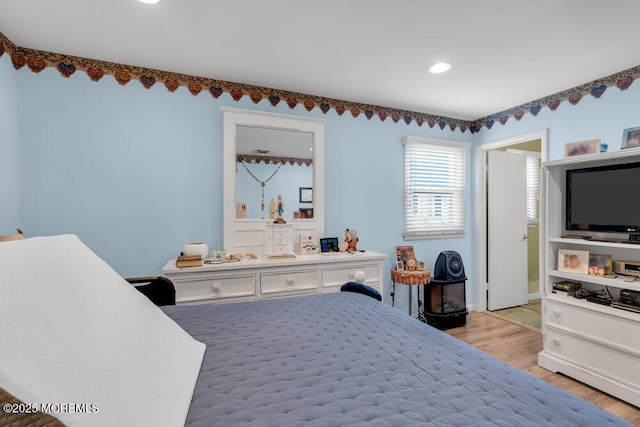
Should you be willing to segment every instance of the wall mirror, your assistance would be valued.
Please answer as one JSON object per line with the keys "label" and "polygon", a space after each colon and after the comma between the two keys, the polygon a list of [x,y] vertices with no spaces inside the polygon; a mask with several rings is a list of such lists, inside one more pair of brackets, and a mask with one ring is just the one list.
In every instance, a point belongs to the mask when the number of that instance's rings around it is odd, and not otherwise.
{"label": "wall mirror", "polygon": [[325,120],[229,108],[223,107],[224,207],[224,246],[229,251],[244,253],[251,252],[259,254],[264,253],[264,237],[265,223],[273,222],[272,217],[277,216],[278,196],[283,201],[283,218],[294,226],[294,237],[304,234],[314,233],[321,237],[324,230],[324,126]]}
{"label": "wall mirror", "polygon": [[[236,125],[236,219],[274,219],[278,213],[278,203],[283,207],[283,219],[305,219],[313,217],[313,153],[314,133],[289,129]],[[238,209],[239,204],[244,210]]]}

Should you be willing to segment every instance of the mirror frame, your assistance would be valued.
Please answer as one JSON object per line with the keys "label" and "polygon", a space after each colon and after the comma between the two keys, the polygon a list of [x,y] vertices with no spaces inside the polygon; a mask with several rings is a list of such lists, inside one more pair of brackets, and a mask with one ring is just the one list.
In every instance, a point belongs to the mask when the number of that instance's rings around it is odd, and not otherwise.
{"label": "mirror frame", "polygon": [[299,244],[297,237],[300,233],[316,233],[318,238],[323,237],[324,229],[324,125],[327,120],[314,118],[302,117],[225,107],[220,107],[223,112],[223,224],[224,228],[223,239],[223,244],[228,253],[232,252],[264,254],[264,240],[265,224],[273,221],[260,219],[236,219],[236,129],[237,125],[268,128],[278,128],[313,133],[313,159],[314,219],[295,219],[287,220],[294,224],[294,249],[298,248]]}

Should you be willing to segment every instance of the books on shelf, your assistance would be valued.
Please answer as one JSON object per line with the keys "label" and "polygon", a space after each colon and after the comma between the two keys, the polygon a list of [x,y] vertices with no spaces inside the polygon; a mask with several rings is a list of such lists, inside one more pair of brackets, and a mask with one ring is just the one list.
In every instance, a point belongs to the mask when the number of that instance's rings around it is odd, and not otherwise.
{"label": "books on shelf", "polygon": [[203,266],[203,261],[201,255],[179,255],[176,260],[176,267],[179,268],[199,267]]}
{"label": "books on shelf", "polygon": [[557,282],[553,283],[553,288],[556,289],[566,291],[576,290],[581,288],[581,284],[577,282],[571,281],[563,281],[561,282]]}
{"label": "books on shelf", "polygon": [[553,290],[552,288],[552,293],[557,295],[570,297],[571,296],[575,296],[576,292],[575,290],[573,291],[567,291],[559,290],[554,288]]}
{"label": "books on shelf", "polygon": [[563,281],[559,282],[553,283],[552,293],[557,295],[566,296],[575,296],[577,290],[581,289],[581,284],[577,282],[569,281]]}

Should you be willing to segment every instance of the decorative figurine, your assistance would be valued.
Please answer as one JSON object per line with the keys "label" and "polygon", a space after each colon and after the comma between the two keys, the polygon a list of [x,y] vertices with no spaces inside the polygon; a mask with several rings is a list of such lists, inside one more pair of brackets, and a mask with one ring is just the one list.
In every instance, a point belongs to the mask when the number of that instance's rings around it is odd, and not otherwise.
{"label": "decorative figurine", "polygon": [[284,203],[281,195],[278,195],[277,198],[277,215],[280,219],[281,218],[283,217],[284,209]]}
{"label": "decorative figurine", "polygon": [[271,219],[275,219],[276,207],[275,201],[272,197],[269,202],[269,218]]}
{"label": "decorative figurine", "polygon": [[357,243],[359,240],[356,234],[355,230],[351,231],[348,229],[346,229],[345,234],[345,242],[348,244],[347,251],[357,251]]}

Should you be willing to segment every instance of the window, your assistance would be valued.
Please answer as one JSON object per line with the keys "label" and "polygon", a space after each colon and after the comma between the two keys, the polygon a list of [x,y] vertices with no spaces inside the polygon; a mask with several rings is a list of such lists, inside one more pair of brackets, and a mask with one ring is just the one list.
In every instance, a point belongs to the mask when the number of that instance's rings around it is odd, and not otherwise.
{"label": "window", "polygon": [[405,205],[404,240],[427,238],[463,236],[465,229],[465,193],[466,153],[470,144],[450,141],[443,141],[412,137],[406,137],[402,139],[405,147],[405,192],[404,197]]}
{"label": "window", "polygon": [[539,211],[540,177],[540,157],[539,153],[527,153],[527,174],[526,178],[527,186],[527,218],[529,225],[533,225],[539,223]]}

